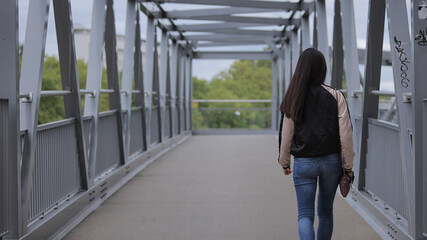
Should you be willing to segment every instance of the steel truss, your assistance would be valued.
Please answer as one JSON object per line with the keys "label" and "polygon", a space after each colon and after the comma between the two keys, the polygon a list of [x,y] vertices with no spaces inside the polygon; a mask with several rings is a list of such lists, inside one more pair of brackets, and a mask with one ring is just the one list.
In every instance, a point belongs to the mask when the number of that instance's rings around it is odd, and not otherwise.
{"label": "steel truss", "polygon": [[[374,228],[385,239],[427,239],[427,152],[425,148],[427,140],[427,84],[423,79],[427,71],[423,62],[427,57],[426,35],[427,23],[419,13],[422,1],[412,1],[412,24],[408,22],[405,2],[386,0],[370,0],[366,50],[357,50],[353,0],[334,0],[333,48],[328,46],[325,0],[291,2],[232,0],[126,0],[126,17],[124,61],[121,83],[117,63],[115,20],[112,0],[93,1],[91,36],[86,89],[80,89],[77,73],[71,7],[72,1],[53,0],[63,90],[44,92],[41,88],[50,0],[31,0],[30,4],[21,72],[19,73],[17,2],[7,1],[0,2],[1,70],[5,80],[0,82],[0,165],[4,166],[0,171],[0,235],[7,239],[62,237],[128,180],[160,154],[186,138],[191,131],[192,91],[192,59],[272,59],[272,131],[277,131],[279,122],[278,106],[289,84],[301,51],[312,46],[323,52],[332,71],[328,71],[326,83],[340,89],[345,78],[349,109],[353,119],[356,182],[347,200]],[[45,182],[39,168],[43,161],[58,162],[60,158],[51,159],[51,154],[71,149],[69,156],[59,163],[70,168],[61,187],[69,190],[63,193],[41,190],[44,186],[53,189],[57,182]],[[40,97],[64,95],[66,120],[38,126]],[[398,125],[378,120],[379,96],[394,96],[397,108]],[[396,93],[379,91],[381,65],[392,65]],[[239,45],[262,45],[269,50],[257,52],[202,51],[203,47],[241,46]],[[141,51],[140,11],[147,16],[146,57],[143,62]],[[168,3],[218,6],[210,9],[166,11]],[[108,89],[101,89],[103,45],[105,49],[107,63]],[[391,52],[382,52],[382,48],[386,10]],[[110,112],[99,113],[100,94],[109,93]],[[213,22],[200,24],[180,24],[178,20],[200,20]],[[66,145],[55,145],[55,138],[68,139]],[[39,194],[53,196],[55,202],[46,202]],[[85,107],[81,110],[80,95],[85,95]],[[359,72],[360,62],[366,66],[363,76]],[[276,13],[287,14],[285,18],[274,17]],[[266,12],[267,17],[249,16]],[[157,39],[159,33],[163,36],[159,46]],[[386,115],[388,119],[394,110],[390,108]],[[98,149],[108,149],[109,156]],[[45,172],[59,170],[48,168]]]}

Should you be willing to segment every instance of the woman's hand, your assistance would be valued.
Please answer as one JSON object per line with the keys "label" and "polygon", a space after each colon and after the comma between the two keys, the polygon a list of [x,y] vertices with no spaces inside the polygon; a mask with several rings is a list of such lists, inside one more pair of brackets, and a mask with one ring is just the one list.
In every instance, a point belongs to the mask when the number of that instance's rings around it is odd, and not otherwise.
{"label": "woman's hand", "polygon": [[286,168],[283,168],[283,171],[285,175],[288,175],[292,173],[292,172],[289,167],[288,168],[284,169]]}

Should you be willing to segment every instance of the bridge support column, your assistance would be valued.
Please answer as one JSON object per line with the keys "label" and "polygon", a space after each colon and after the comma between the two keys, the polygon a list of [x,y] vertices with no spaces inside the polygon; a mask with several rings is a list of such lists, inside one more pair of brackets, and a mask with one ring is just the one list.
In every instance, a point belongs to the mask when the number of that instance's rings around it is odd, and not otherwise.
{"label": "bridge support column", "polygon": [[169,41],[167,32],[164,30],[162,31],[161,50],[160,68],[159,75],[159,98],[160,106],[159,104],[160,116],[159,126],[160,128],[160,142],[162,142],[165,136],[166,122],[165,116],[166,118],[166,91],[167,83],[169,75],[169,45],[168,41]]}
{"label": "bridge support column", "polygon": [[413,202],[414,213],[413,220],[413,227],[411,230],[415,239],[427,238],[427,147],[427,128],[426,124],[427,120],[427,84],[426,80],[427,72],[426,68],[427,52],[427,43],[426,39],[427,31],[427,6],[421,1],[412,1],[412,23],[411,27],[412,37],[414,41],[412,45],[413,71],[413,94],[412,98],[413,126],[412,146],[413,154],[412,165],[413,169],[412,182],[414,183],[412,186],[414,195]]}
{"label": "bridge support column", "polygon": [[343,73],[343,56],[344,52],[343,51],[342,32],[341,13],[340,0],[335,0],[335,4],[334,9],[335,12],[334,16],[333,37],[333,49],[332,58],[333,56],[332,63],[331,86],[338,89],[342,89]]}
{"label": "bridge support column", "polygon": [[144,77],[145,101],[146,121],[146,138],[148,149],[151,144],[151,125],[152,103],[152,94],[154,74],[154,49],[156,44],[155,37],[155,29],[156,27],[154,22],[154,18],[150,17],[147,17],[147,25],[146,48],[145,62]]}
{"label": "bridge support column", "polygon": [[192,119],[191,121],[192,101],[192,58],[191,53],[188,53],[185,58],[185,102],[184,100],[185,107],[185,130],[191,130],[191,125]]}
{"label": "bridge support column", "polygon": [[105,19],[106,15],[106,0],[102,0],[98,1],[94,1],[93,5],[91,26],[90,49],[88,63],[86,89],[94,93],[94,94],[85,96],[85,100],[84,115],[92,117],[90,130],[85,130],[90,132],[90,140],[87,144],[88,151],[89,179],[89,186],[93,186],[94,182],[97,150],[99,118],[99,106],[102,75],[102,55],[103,53],[102,48],[104,40],[104,34],[106,23]]}
{"label": "bridge support column", "polygon": [[147,150],[146,126],[147,128],[146,121],[145,100],[144,94],[145,94],[144,90],[143,75],[142,61],[141,46],[140,20],[139,15],[139,11],[137,11],[136,29],[135,36],[135,42],[134,65],[134,73],[135,89],[139,91],[139,94],[136,94],[135,99],[136,108],[137,107],[141,108],[141,120],[142,127],[141,125],[142,132],[137,132],[131,131],[135,134],[142,134],[142,149],[143,151]]}
{"label": "bridge support column", "polygon": [[178,103],[179,107],[178,114],[178,132],[180,135],[183,131],[184,133],[185,125],[185,119],[184,96],[185,68],[186,63],[185,58],[185,54],[184,50],[181,49],[178,54],[179,64],[179,68],[178,81],[177,86],[178,84]]}
{"label": "bridge support column", "polygon": [[172,41],[172,54],[170,64],[170,92],[171,118],[171,133],[170,137],[172,137],[176,135],[177,134],[179,125],[178,124],[178,119],[177,98],[177,87],[178,79],[179,59],[179,46],[176,41]]}
{"label": "bridge support column", "polygon": [[[124,155],[125,157],[121,164],[123,164],[129,160],[131,125],[132,103],[132,85],[134,74],[133,72],[134,68],[134,48],[135,46],[136,10],[137,12],[136,3],[134,0],[128,0],[126,4],[126,18],[124,46],[124,55],[122,75],[122,91],[125,93],[121,95],[121,102],[122,108],[126,113],[124,120],[123,136],[124,146]],[[120,110],[117,114],[121,115],[123,114]]]}
{"label": "bridge support column", "polygon": [[325,80],[325,84],[330,85],[331,81],[330,61],[330,57],[329,50],[327,24],[326,7],[325,0],[316,0],[315,14],[316,16],[315,24],[314,28],[316,28],[316,34],[315,34],[317,45],[314,44],[317,49],[324,54],[328,70],[326,76]]}
{"label": "bridge support column", "polygon": [[21,131],[26,131],[22,158],[21,177],[21,189],[22,193],[21,197],[22,211],[21,215],[22,233],[27,233],[28,222],[30,203],[30,196],[33,185],[33,176],[34,170],[38,120],[40,99],[45,50],[48,17],[49,11],[49,5],[50,1],[42,0],[30,1],[27,19],[27,25],[24,45],[26,50],[23,52],[20,85],[20,93],[29,95],[28,101],[22,101],[20,104],[20,123]]}
{"label": "bridge support column", "polygon": [[311,43],[310,42],[310,33],[309,16],[309,12],[307,11],[301,18],[301,39],[300,43],[301,48],[300,50],[301,52],[310,47]]}
{"label": "bridge support column", "polygon": [[273,131],[277,131],[278,129],[278,120],[277,122],[278,116],[278,69],[277,63],[278,64],[277,58],[276,58],[272,60],[272,120],[272,129]]}
{"label": "bridge support column", "polygon": [[[367,145],[369,136],[368,125],[368,119],[371,118],[378,119],[378,109],[379,97],[370,93],[373,90],[379,90],[381,73],[382,55],[385,11],[385,4],[384,0],[379,0],[377,1],[370,1],[367,32],[367,38],[365,62],[365,78],[363,100],[362,122],[361,129],[359,160],[359,165],[358,186],[361,191],[366,186],[365,179],[365,175],[368,147]],[[381,177],[379,173],[377,177]]]}
{"label": "bridge support column", "polygon": [[15,239],[22,235],[22,229],[21,224],[22,220],[21,207],[21,184],[20,157],[20,147],[19,120],[18,116],[19,108],[19,90],[18,80],[19,76],[18,31],[18,1],[0,1],[0,36],[1,41],[0,48],[0,71],[2,74],[2,78],[0,82],[0,239],[7,233],[6,238]]}
{"label": "bridge support column", "polygon": [[408,226],[408,231],[414,239],[420,239],[421,229],[416,227],[419,219],[416,207],[416,195],[414,185],[415,183],[413,177],[415,172],[413,159],[412,146],[414,138],[413,131],[413,122],[411,118],[413,115],[413,107],[411,103],[410,95],[413,90],[414,69],[412,59],[413,57],[411,53],[412,49],[411,45],[413,42],[410,37],[406,6],[406,2],[392,1],[386,0],[388,21],[390,45],[392,49],[391,53],[393,72],[394,83],[399,120],[399,130],[403,177],[404,185],[404,191],[406,203]]}
{"label": "bridge support column", "polygon": [[355,25],[354,5],[352,0],[348,0],[346,1],[341,1],[342,32],[344,56],[344,65],[347,90],[347,97],[348,105],[351,116],[351,120],[353,128],[353,144],[356,155],[354,159],[354,170],[356,178],[355,187],[359,189],[363,188],[363,186],[359,186],[357,179],[360,179],[359,154],[359,137],[357,133],[361,131],[360,130],[355,118],[360,118],[359,114],[360,102],[359,95],[354,94],[355,91],[360,91],[360,82],[359,63],[357,47],[357,41]]}

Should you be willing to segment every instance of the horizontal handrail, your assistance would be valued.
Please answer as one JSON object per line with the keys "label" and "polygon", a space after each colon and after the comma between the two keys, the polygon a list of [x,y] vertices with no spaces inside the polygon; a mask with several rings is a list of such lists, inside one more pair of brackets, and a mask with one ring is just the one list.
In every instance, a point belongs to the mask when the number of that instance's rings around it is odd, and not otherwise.
{"label": "horizontal handrail", "polygon": [[371,90],[370,94],[372,95],[379,96],[390,96],[394,97],[395,96],[395,92],[393,91],[385,91],[375,90]]}
{"label": "horizontal handrail", "polygon": [[273,101],[270,99],[195,99],[191,101],[194,103],[209,103],[207,102],[216,103],[224,103],[228,102],[237,103],[270,103]]}

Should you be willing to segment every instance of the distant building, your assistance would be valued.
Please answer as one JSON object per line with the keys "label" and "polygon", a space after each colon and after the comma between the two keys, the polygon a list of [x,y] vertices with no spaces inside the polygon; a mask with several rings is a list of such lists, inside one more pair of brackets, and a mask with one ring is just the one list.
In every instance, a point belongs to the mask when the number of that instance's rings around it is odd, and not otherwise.
{"label": "distant building", "polygon": [[[85,26],[78,25],[74,27],[74,34],[76,49],[76,55],[77,59],[82,59],[87,63],[89,58],[90,42],[90,29],[83,27]],[[124,35],[117,34],[117,40],[116,44],[117,48],[118,66],[120,72],[123,68],[124,46]],[[146,44],[144,39],[141,39],[142,59],[145,59],[145,54]],[[103,66],[106,67],[105,49],[104,48],[103,57]]]}

